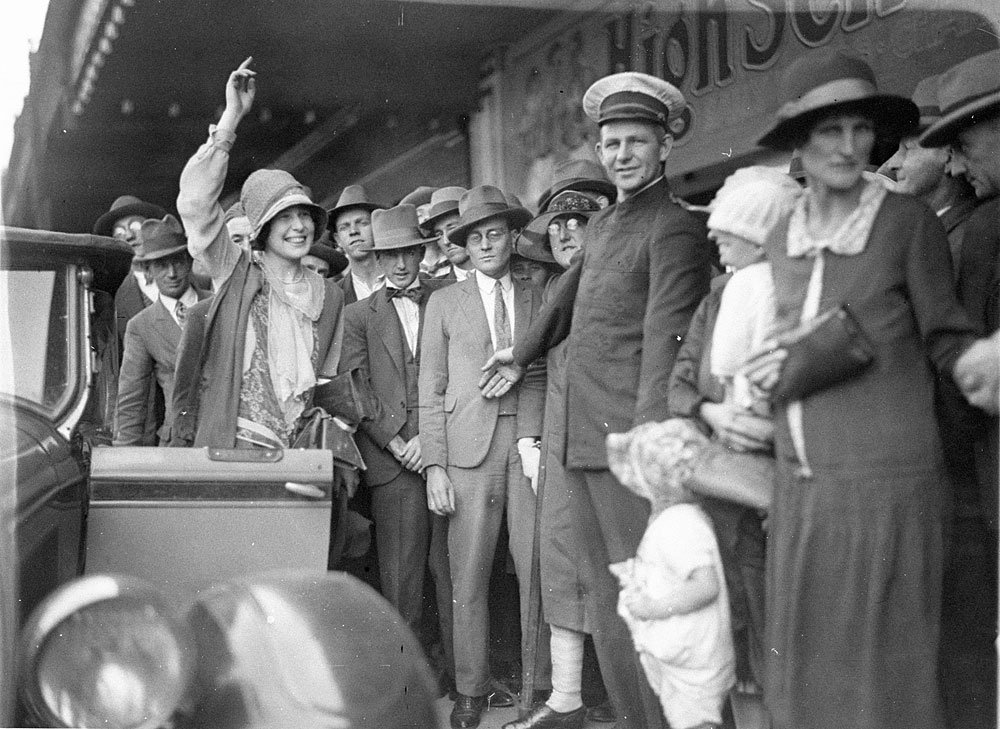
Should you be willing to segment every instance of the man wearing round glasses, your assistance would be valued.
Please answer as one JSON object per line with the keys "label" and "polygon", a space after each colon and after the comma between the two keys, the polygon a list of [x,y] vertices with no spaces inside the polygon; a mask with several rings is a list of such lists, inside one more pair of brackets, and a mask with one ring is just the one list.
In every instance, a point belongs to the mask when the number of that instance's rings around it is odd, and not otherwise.
{"label": "man wearing round glasses", "polygon": [[[504,510],[520,589],[522,624],[527,621],[535,499],[522,462],[521,450],[532,450],[540,435],[544,392],[544,366],[532,368],[523,382],[500,399],[484,399],[479,391],[480,365],[496,350],[511,346],[517,333],[530,325],[540,306],[540,296],[511,278],[510,267],[514,233],[532,217],[526,209],[509,203],[501,189],[482,185],[463,194],[459,202],[460,224],[448,233],[451,242],[466,247],[477,273],[434,293],[428,301],[422,335],[419,387],[421,449],[427,477],[427,504],[434,513],[449,516],[448,546],[453,588],[453,615],[456,689],[459,693],[450,717],[453,729],[469,729],[478,725],[483,711],[497,704],[490,692],[492,685],[489,666],[489,578]],[[548,689],[549,662],[547,652],[539,657],[535,688]]]}

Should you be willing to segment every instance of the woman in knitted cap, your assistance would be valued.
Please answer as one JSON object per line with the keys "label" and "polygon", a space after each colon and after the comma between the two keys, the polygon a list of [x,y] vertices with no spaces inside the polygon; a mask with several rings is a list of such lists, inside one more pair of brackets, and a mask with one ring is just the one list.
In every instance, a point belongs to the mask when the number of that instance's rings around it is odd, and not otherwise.
{"label": "woman in knitted cap", "polygon": [[880,134],[891,137],[918,120],[917,106],[902,97],[878,93],[871,68],[859,58],[820,50],[807,52],[788,67],[777,122],[759,143],[783,151],[799,150],[807,186],[767,253],[774,279],[778,332],[786,332],[845,307],[869,339],[874,356],[867,369],[843,369],[840,379],[827,378],[830,361],[854,347],[840,346],[820,363],[799,357],[796,371],[787,348],[760,359],[752,378],[758,386],[798,393],[775,405],[775,444],[778,474],[768,520],[765,701],[776,729],[904,729],[930,729],[944,726],[936,677],[942,569],[942,487],[946,480],[933,403],[936,370],[949,377],[956,359],[972,340],[972,328],[953,293],[946,235],[934,212],[916,198],[892,192],[862,175]]}
{"label": "woman in knitted cap", "polygon": [[251,109],[256,91],[250,57],[227,79],[225,110],[218,124],[210,128],[209,138],[190,159],[181,175],[178,208],[188,234],[188,246],[193,257],[207,266],[217,293],[201,324],[202,337],[186,337],[183,347],[200,347],[198,357],[179,355],[179,360],[194,362],[199,371],[182,375],[199,384],[186,401],[175,401],[177,440],[199,446],[284,448],[291,444],[300,415],[310,403],[318,377],[335,374],[339,352],[343,293],[336,285],[301,265],[314,241],[326,227],[327,212],[312,202],[304,189],[289,173],[279,170],[257,170],[244,182],[240,201],[252,228],[251,251],[243,250],[230,239],[219,203],[237,125]]}

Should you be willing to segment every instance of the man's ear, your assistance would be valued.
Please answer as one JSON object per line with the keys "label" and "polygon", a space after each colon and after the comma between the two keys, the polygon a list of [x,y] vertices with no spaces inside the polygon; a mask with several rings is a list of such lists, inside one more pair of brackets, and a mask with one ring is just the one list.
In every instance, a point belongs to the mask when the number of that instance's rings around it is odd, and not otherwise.
{"label": "man's ear", "polygon": [[664,133],[664,134],[660,141],[660,149],[659,160],[664,163],[672,149],[674,138],[668,133]]}
{"label": "man's ear", "polygon": [[602,146],[600,142],[601,141],[599,141],[595,143],[595,153],[599,161],[601,159],[602,151]]}

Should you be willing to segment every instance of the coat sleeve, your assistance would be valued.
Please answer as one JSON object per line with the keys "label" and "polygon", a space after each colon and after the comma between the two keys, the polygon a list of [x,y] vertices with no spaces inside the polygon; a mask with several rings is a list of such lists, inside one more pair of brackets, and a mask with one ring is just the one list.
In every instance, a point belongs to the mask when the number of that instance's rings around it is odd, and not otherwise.
{"label": "coat sleeve", "polygon": [[708,399],[699,389],[699,375],[706,337],[710,337],[712,332],[706,332],[710,300],[706,297],[701,303],[692,318],[690,325],[676,356],[668,385],[668,414],[672,417],[699,418],[699,406]]}
{"label": "coat sleeve", "polygon": [[637,398],[633,424],[664,420],[669,416],[668,387],[671,370],[694,311],[709,289],[710,269],[705,229],[693,216],[681,212],[683,217],[651,241],[649,252],[649,288],[643,324],[643,335]]}
{"label": "coat sleeve", "polygon": [[445,423],[445,397],[448,385],[448,355],[449,339],[445,318],[444,295],[449,289],[444,289],[431,295],[425,309],[425,319],[420,346],[421,358],[419,376],[419,406],[420,440],[423,461],[425,466],[446,466],[448,462]]}
{"label": "coat sleeve", "polygon": [[949,273],[948,244],[945,232],[936,216],[926,206],[913,206],[920,209],[913,224],[906,261],[906,284],[919,330],[929,357],[940,372],[951,374],[955,361],[974,339],[973,325],[957,300]]}
{"label": "coat sleeve", "polygon": [[366,300],[352,304],[344,309],[344,344],[339,366],[339,373],[359,371],[360,379],[367,391],[364,395],[373,411],[372,417],[363,421],[358,428],[364,432],[381,448],[385,448],[390,440],[401,430],[403,423],[393,424],[381,399],[377,390],[372,383],[367,334],[369,302]]}
{"label": "coat sleeve", "polygon": [[143,445],[147,415],[147,409],[150,398],[149,391],[154,379],[155,362],[136,326],[134,318],[127,323],[124,340],[125,346],[119,381],[115,434],[113,442],[114,446],[138,446]]}
{"label": "coat sleeve", "polygon": [[578,256],[571,266],[560,277],[549,298],[525,332],[523,338],[519,336],[513,350],[514,361],[525,368],[540,358],[550,349],[568,337],[572,320],[573,308],[581,277],[583,256]]}
{"label": "coat sleeve", "polygon": [[[539,357],[534,359],[527,369],[525,376],[519,386],[516,437],[521,438],[529,437],[540,438],[543,433],[543,427],[545,400],[547,381],[547,366],[545,357]],[[539,313],[538,308],[539,296],[533,292],[533,310],[534,318],[538,317]]]}
{"label": "coat sleeve", "polygon": [[230,149],[236,137],[232,131],[212,126],[208,139],[189,160],[181,173],[177,206],[188,240],[188,248],[193,258],[211,277],[216,288],[230,276],[241,253],[241,249],[230,240],[224,221],[224,211],[218,202],[227,176]]}

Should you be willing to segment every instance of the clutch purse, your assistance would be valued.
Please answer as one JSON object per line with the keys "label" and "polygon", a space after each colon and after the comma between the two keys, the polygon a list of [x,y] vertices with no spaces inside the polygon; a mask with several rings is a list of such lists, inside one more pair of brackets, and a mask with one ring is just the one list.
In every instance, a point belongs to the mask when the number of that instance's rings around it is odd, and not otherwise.
{"label": "clutch purse", "polygon": [[684,485],[694,493],[740,504],[760,510],[769,510],[776,474],[776,462],[774,457],[762,452],[734,452],[718,442],[713,442],[704,446],[693,464],[693,472]]}
{"label": "clutch purse", "polygon": [[336,465],[344,466],[351,469],[362,470],[366,468],[363,458],[355,443],[351,432],[338,425],[330,414],[320,407],[312,407],[303,412],[299,420],[299,430],[291,448],[323,449],[331,451]]}
{"label": "clutch purse", "polygon": [[788,351],[779,379],[771,394],[771,400],[784,403],[800,400],[811,394],[855,377],[871,366],[875,358],[875,347],[856,319],[847,308],[842,305],[822,313],[809,321],[777,338],[777,346]]}
{"label": "clutch purse", "polygon": [[353,370],[333,376],[329,381],[315,386],[313,394],[313,405],[322,408],[328,413],[338,417],[355,427],[365,420],[373,418],[374,408],[371,402],[371,394],[362,379],[360,370]]}

